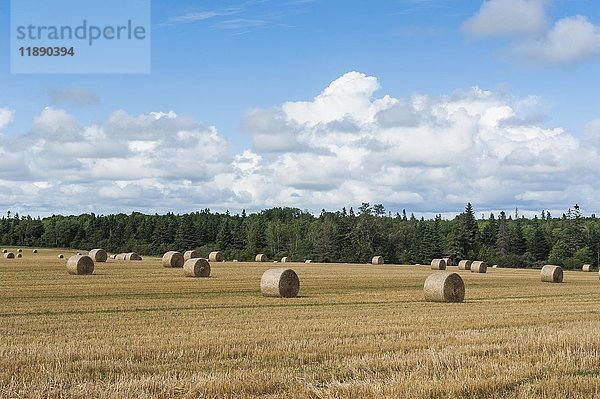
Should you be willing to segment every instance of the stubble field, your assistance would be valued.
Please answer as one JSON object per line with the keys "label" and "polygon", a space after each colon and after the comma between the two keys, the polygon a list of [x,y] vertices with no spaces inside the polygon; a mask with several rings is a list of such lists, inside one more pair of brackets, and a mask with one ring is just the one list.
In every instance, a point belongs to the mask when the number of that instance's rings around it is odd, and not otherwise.
{"label": "stubble field", "polygon": [[146,258],[140,262],[110,260],[97,265],[93,276],[68,276],[65,260],[76,251],[64,251],[66,258],[57,260],[58,250],[41,250],[36,255],[26,248],[21,259],[0,259],[0,398],[587,398],[600,397],[600,310],[596,308],[600,287],[597,273],[565,272],[564,284],[541,283],[538,270],[488,269],[487,275],[460,271],[466,286],[466,301],[459,304],[426,303],[423,298],[423,282],[432,271],[427,267],[286,263],[299,274],[301,286],[299,299],[262,298],[259,287],[261,274],[269,268],[283,266],[270,263],[212,263],[212,278],[203,279],[185,278],[181,269],[162,268],[159,258]]}

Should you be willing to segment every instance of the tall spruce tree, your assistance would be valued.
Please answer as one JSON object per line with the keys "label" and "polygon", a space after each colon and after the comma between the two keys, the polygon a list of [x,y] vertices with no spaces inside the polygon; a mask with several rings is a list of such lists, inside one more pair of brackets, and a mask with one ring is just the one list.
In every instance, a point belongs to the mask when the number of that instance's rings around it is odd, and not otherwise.
{"label": "tall spruce tree", "polygon": [[521,223],[521,219],[517,219],[512,223],[512,227],[510,237],[510,251],[514,253],[519,255],[523,255],[527,250],[527,243],[522,230]]}
{"label": "tall spruce tree", "polygon": [[578,205],[579,204],[575,204],[573,208],[568,210],[567,217],[565,221],[566,225],[564,229],[564,240],[569,247],[575,252],[584,246],[586,241],[584,233],[583,225],[583,221],[582,214]]}
{"label": "tall spruce tree", "polygon": [[461,253],[465,256],[476,253],[478,246],[479,231],[471,203],[468,203],[463,213],[459,215],[457,236],[461,247]]}
{"label": "tall spruce tree", "polygon": [[230,249],[233,245],[234,240],[231,222],[229,217],[223,218],[216,238],[216,242],[217,248],[225,250]]}
{"label": "tall spruce tree", "polygon": [[531,254],[536,261],[546,260],[549,256],[550,248],[549,244],[541,227],[540,226],[536,226],[532,233],[528,243],[528,249]]}
{"label": "tall spruce tree", "polygon": [[498,229],[498,225],[493,213],[489,213],[491,214],[485,223],[481,235],[481,244],[492,247],[496,245]]}
{"label": "tall spruce tree", "polygon": [[510,248],[510,237],[509,230],[506,218],[506,215],[504,211],[502,211],[499,216],[498,223],[498,230],[496,244],[497,255],[505,255],[509,252]]}

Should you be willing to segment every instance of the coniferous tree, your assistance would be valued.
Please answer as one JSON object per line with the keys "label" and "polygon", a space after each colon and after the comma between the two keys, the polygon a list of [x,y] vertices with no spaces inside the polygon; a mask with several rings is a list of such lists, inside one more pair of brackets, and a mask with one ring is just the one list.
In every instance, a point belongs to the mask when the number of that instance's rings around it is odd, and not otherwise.
{"label": "coniferous tree", "polygon": [[375,204],[373,207],[373,212],[375,216],[379,216],[380,217],[385,215],[385,209],[383,205],[381,204]]}
{"label": "coniferous tree", "polygon": [[522,230],[520,219],[518,219],[513,222],[510,237],[510,251],[518,255],[523,255],[527,250],[527,243]]}
{"label": "coniferous tree", "polygon": [[461,248],[461,253],[465,256],[476,253],[478,242],[479,231],[471,203],[468,203],[464,212],[459,217],[459,221],[457,235]]}
{"label": "coniferous tree", "polygon": [[495,218],[494,214],[490,212],[490,215],[483,227],[481,235],[481,244],[488,246],[495,246],[497,239],[498,225]]}
{"label": "coniferous tree", "polygon": [[528,243],[528,249],[536,261],[540,261],[545,260],[549,257],[550,247],[543,231],[538,225],[534,230]]}
{"label": "coniferous tree", "polygon": [[587,227],[587,239],[586,246],[591,249],[592,255],[593,264],[598,268],[598,261],[600,257],[600,235],[594,224]]}
{"label": "coniferous tree", "polygon": [[510,236],[505,212],[503,210],[500,214],[498,221],[498,230],[496,244],[496,248],[498,255],[505,255],[509,252],[510,248]]}
{"label": "coniferous tree", "polygon": [[335,254],[335,231],[333,223],[331,218],[325,218],[321,225],[320,233],[315,242],[314,251],[314,258],[319,262],[335,262],[334,256]]}
{"label": "coniferous tree", "polygon": [[216,238],[216,244],[217,248],[226,250],[233,247],[234,239],[231,224],[230,218],[223,218],[223,219]]}
{"label": "coniferous tree", "polygon": [[266,252],[267,247],[266,242],[264,225],[259,217],[257,217],[248,221],[247,238],[247,248],[251,254],[256,254]]}
{"label": "coniferous tree", "polygon": [[443,247],[441,235],[441,225],[442,219],[441,215],[436,215],[431,231],[431,251],[430,255],[432,259],[441,257],[443,252]]}
{"label": "coniferous tree", "polygon": [[564,232],[564,239],[567,245],[571,247],[574,252],[578,250],[584,246],[586,240],[585,240],[582,215],[578,204],[575,204],[573,208],[568,210],[567,217],[565,221],[566,225]]}
{"label": "coniferous tree", "polygon": [[457,221],[455,221],[454,227],[447,236],[445,248],[444,255],[454,260],[459,259],[466,259],[467,254],[463,253],[463,246],[461,240],[461,232],[460,223]]}
{"label": "coniferous tree", "polygon": [[353,262],[353,252],[351,243],[352,239],[352,222],[348,215],[344,216],[344,211],[341,217],[338,222],[337,227],[335,231],[334,243],[335,251],[337,259],[341,262]]}
{"label": "coniferous tree", "polygon": [[236,216],[234,219],[234,223],[235,225],[233,229],[232,246],[234,249],[239,250],[246,248],[247,244],[246,221],[245,213],[243,211],[242,216]]}
{"label": "coniferous tree", "polygon": [[193,240],[195,230],[193,220],[191,215],[184,215],[180,223],[176,232],[175,237],[173,244],[175,250],[182,252],[195,248],[197,243]]}

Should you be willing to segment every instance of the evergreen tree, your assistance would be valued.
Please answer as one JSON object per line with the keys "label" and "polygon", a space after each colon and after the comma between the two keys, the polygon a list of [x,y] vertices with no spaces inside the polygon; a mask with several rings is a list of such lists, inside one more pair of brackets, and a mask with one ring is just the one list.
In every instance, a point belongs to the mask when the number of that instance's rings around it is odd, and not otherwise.
{"label": "evergreen tree", "polygon": [[457,237],[461,247],[461,253],[465,255],[476,252],[478,245],[478,240],[479,232],[476,219],[475,218],[471,203],[468,203],[464,212],[459,217]]}
{"label": "evergreen tree", "polygon": [[375,215],[381,217],[385,215],[385,209],[383,205],[381,204],[375,204],[373,207],[373,211]]}
{"label": "evergreen tree", "polygon": [[223,218],[223,219],[216,238],[216,244],[217,248],[223,249],[225,250],[233,247],[234,239],[232,230],[231,226],[230,217]]}
{"label": "evergreen tree", "polygon": [[232,248],[239,250],[246,248],[247,244],[246,219],[245,214],[246,213],[242,213],[242,216],[236,216],[234,219],[234,223],[232,243]]}
{"label": "evergreen tree", "polygon": [[564,239],[567,245],[572,248],[573,252],[578,250],[585,245],[585,238],[583,226],[583,220],[581,212],[578,204],[575,204],[573,209],[568,210],[566,221],[565,219],[566,226],[564,230]]}
{"label": "evergreen tree", "polygon": [[[166,218],[162,217],[157,218],[157,223],[155,223],[154,232],[152,236],[153,238],[153,245],[158,247],[159,246],[166,245],[170,242],[168,224]],[[114,233],[111,237],[111,241],[115,247],[120,247],[122,244],[122,242],[118,242],[117,236],[118,237],[122,236],[120,232],[120,226],[115,226]]]}
{"label": "evergreen tree", "polygon": [[516,219],[512,224],[512,227],[510,237],[510,251],[518,255],[523,255],[527,250],[527,243],[525,237],[524,237],[520,219]]}
{"label": "evergreen tree", "polygon": [[538,225],[534,230],[528,243],[528,249],[536,261],[540,261],[545,260],[549,257],[550,247],[542,229]]}
{"label": "evergreen tree", "polygon": [[463,246],[461,242],[461,231],[459,223],[455,223],[454,227],[451,231],[447,236],[444,254],[454,260],[459,259],[466,259],[467,254],[463,252]]}
{"label": "evergreen tree", "polygon": [[496,244],[496,250],[498,255],[505,255],[509,252],[510,248],[510,237],[505,211],[501,211],[499,216],[498,223],[498,228]]}
{"label": "evergreen tree", "polygon": [[567,243],[563,240],[558,240],[553,246],[548,259],[548,262],[554,264],[563,266],[565,265],[565,261],[573,255],[573,252]]}
{"label": "evergreen tree", "polygon": [[181,252],[184,252],[191,249],[196,248],[196,243],[193,238],[195,229],[193,221],[192,216],[186,213],[182,218],[175,235],[175,239],[173,245],[175,249]]}
{"label": "evergreen tree", "polygon": [[432,259],[442,257],[443,247],[441,236],[441,224],[442,220],[441,215],[436,215],[434,222],[431,229],[431,240],[430,247],[431,251],[430,255]]}
{"label": "evergreen tree", "polygon": [[491,246],[495,246],[497,239],[498,225],[495,218],[494,214],[490,212],[490,215],[482,230],[481,237],[481,241],[482,245]]}
{"label": "evergreen tree", "polygon": [[265,234],[265,228],[261,218],[256,217],[248,220],[247,239],[247,248],[251,254],[265,253],[267,248]]}
{"label": "evergreen tree", "polygon": [[592,256],[593,264],[598,268],[598,260],[600,257],[600,235],[594,225],[589,225],[586,229],[586,234],[587,238],[586,245],[592,252]]}
{"label": "evergreen tree", "polygon": [[371,215],[372,213],[372,209],[369,202],[363,202],[359,208],[359,215]]}
{"label": "evergreen tree", "polygon": [[314,249],[314,258],[319,262],[335,262],[335,231],[333,223],[331,218],[326,218],[321,225],[320,233],[315,242]]}
{"label": "evergreen tree", "polygon": [[335,249],[336,257],[340,262],[352,262],[354,253],[351,243],[352,239],[352,222],[350,218],[344,215],[338,222],[337,227],[335,231],[334,244]]}

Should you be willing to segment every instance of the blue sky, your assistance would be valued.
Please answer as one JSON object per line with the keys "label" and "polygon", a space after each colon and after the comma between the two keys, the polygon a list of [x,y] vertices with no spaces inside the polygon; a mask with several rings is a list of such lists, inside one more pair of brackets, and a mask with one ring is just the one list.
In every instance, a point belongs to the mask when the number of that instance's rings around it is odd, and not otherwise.
{"label": "blue sky", "polygon": [[[1,57],[0,72],[0,161],[0,208],[36,214],[93,212],[185,212],[205,208],[234,211],[275,206],[293,206],[314,211],[359,205],[363,202],[382,203],[391,211],[405,209],[423,214],[459,212],[469,200],[480,211],[519,209],[534,212],[549,209],[562,212],[577,202],[590,214],[600,208],[594,183],[600,159],[595,145],[600,142],[600,78],[600,4],[583,0],[493,0],[489,1],[423,0],[340,1],[334,0],[152,1],[152,73],[145,75],[11,75],[8,57]],[[9,1],[0,0],[0,53],[9,54]],[[111,155],[109,144],[127,148]],[[69,151],[51,150],[50,142]],[[182,132],[193,132],[192,136],[182,139]],[[64,191],[75,193],[65,200]]]}

